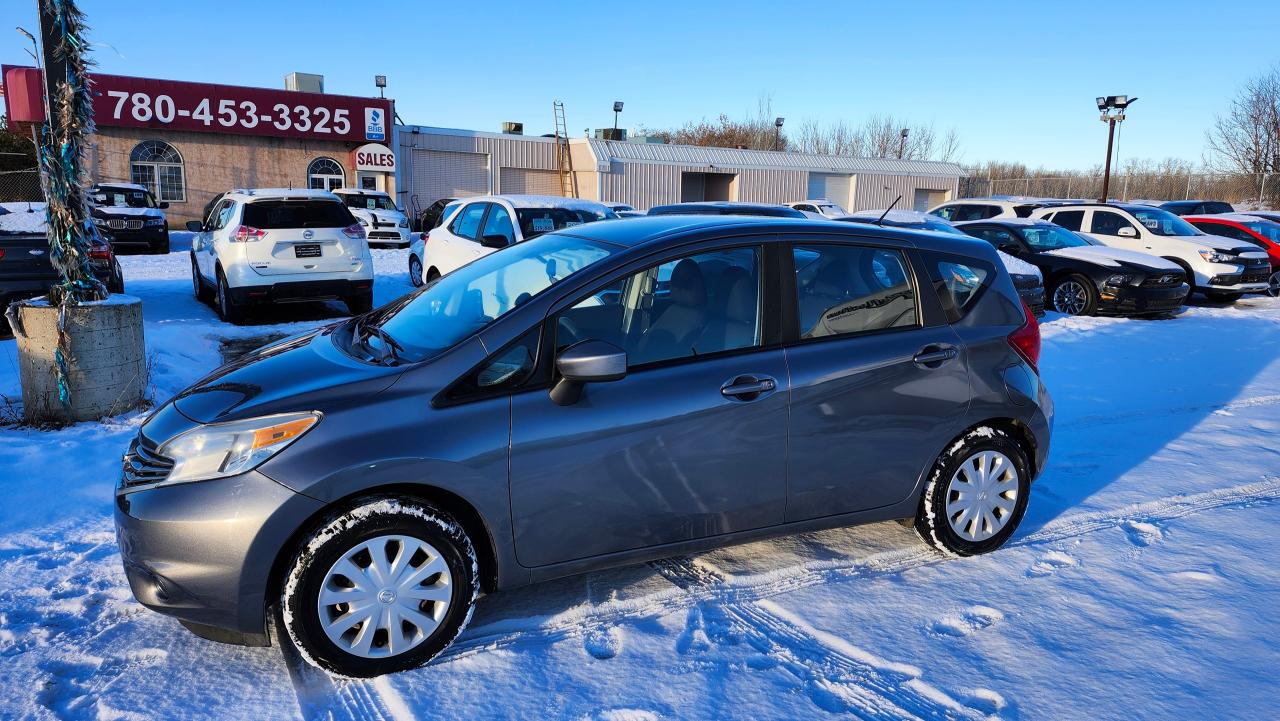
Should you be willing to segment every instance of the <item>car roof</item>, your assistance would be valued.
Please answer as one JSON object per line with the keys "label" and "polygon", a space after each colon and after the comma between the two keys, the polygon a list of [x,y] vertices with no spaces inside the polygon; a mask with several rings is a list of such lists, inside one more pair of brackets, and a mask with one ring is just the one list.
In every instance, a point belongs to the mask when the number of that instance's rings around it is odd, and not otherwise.
{"label": "car roof", "polygon": [[1211,214],[1199,214],[1184,216],[1184,220],[1219,221],[1225,221],[1237,223],[1249,223],[1268,219],[1248,212],[1233,212],[1235,213]]}
{"label": "car roof", "polygon": [[498,194],[494,195],[474,196],[457,199],[466,203],[476,202],[484,202],[505,201],[515,208],[520,209],[555,208],[585,209],[595,211],[608,208],[604,205],[596,201],[558,196],[525,194]]}
{"label": "car roof", "polygon": [[1042,218],[992,218],[979,220],[963,221],[953,223],[957,227],[962,228],[969,226],[984,224],[994,224],[1011,226],[1026,227],[1045,225],[1059,227],[1050,221]]}
{"label": "car roof", "polygon": [[774,217],[786,217],[797,218],[802,217],[802,212],[785,205],[727,201],[703,201],[699,202],[687,202],[655,206],[648,212],[660,214],[680,214],[681,210],[698,211],[719,211],[724,214],[752,214],[747,211],[763,211]]}
{"label": "car roof", "polygon": [[384,191],[372,190],[357,188],[342,187],[331,191],[336,194],[353,194],[362,195],[385,196],[389,197],[389,194]]}
{"label": "car roof", "polygon": [[328,199],[338,201],[337,197],[331,192],[326,190],[312,189],[270,188],[255,188],[251,189],[236,189],[226,192],[223,197],[236,197],[249,200],[278,199],[284,198],[299,199]]}

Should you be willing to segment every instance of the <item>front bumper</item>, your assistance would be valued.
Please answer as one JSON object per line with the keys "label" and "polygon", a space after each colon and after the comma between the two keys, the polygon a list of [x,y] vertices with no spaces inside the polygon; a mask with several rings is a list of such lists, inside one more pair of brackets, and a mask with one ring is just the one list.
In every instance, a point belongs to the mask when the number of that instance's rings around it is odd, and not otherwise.
{"label": "front bumper", "polygon": [[1101,290],[1098,309],[1099,314],[1134,315],[1170,312],[1176,310],[1182,306],[1190,292],[1189,284],[1183,283],[1177,286],[1151,288],[1139,286],[1104,286]]}
{"label": "front bumper", "polygon": [[287,548],[292,534],[325,504],[292,491],[256,471],[224,479],[117,492],[115,514],[117,536],[124,569],[134,596],[145,607],[191,624],[224,629],[249,638],[265,637],[267,596],[272,570],[278,554]]}
{"label": "front bumper", "polygon": [[139,229],[117,229],[100,227],[100,231],[104,233],[113,247],[120,245],[129,246],[140,245],[155,246],[164,242],[168,234],[168,226],[152,226]]}
{"label": "front bumper", "polygon": [[343,299],[367,292],[372,288],[372,278],[338,278],[317,280],[280,282],[269,285],[253,285],[228,288],[233,301],[238,304]]}

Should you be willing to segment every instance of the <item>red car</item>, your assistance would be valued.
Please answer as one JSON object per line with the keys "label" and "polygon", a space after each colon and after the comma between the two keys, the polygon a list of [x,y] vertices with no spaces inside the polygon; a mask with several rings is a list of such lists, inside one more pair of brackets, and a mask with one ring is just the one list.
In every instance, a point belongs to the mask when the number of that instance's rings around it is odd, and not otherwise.
{"label": "red car", "polygon": [[1226,213],[1213,215],[1190,215],[1183,218],[1199,229],[1209,234],[1241,240],[1260,246],[1267,251],[1272,267],[1267,294],[1272,297],[1280,297],[1280,222],[1261,216],[1243,213]]}

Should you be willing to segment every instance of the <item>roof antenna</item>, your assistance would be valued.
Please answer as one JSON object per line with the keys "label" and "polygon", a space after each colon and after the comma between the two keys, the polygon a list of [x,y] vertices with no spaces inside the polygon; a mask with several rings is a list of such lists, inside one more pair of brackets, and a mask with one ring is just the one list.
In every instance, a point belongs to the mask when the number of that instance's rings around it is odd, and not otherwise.
{"label": "roof antenna", "polygon": [[876,225],[881,226],[884,219],[887,215],[898,203],[902,199],[902,195],[899,195],[891,205],[884,212],[878,219],[876,222]]}

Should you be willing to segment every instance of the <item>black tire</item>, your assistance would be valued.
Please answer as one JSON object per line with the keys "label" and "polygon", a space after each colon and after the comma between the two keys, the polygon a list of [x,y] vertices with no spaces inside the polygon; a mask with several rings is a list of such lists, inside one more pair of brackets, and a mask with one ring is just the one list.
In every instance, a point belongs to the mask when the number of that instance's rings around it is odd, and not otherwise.
{"label": "black tire", "polygon": [[1280,297],[1280,269],[1277,269],[1268,277],[1269,287],[1265,294],[1270,297]]}
{"label": "black tire", "polygon": [[411,254],[408,263],[408,270],[411,283],[414,287],[420,287],[424,285],[421,260],[415,254]]}
{"label": "black tire", "polygon": [[1055,311],[1069,315],[1086,316],[1096,315],[1099,301],[1099,295],[1096,284],[1085,276],[1078,274],[1070,274],[1056,281],[1050,294],[1051,300],[1050,304]]}
{"label": "black tire", "polygon": [[1181,268],[1185,276],[1185,281],[1190,289],[1184,301],[1188,301],[1198,292],[1197,289],[1195,275],[1188,264],[1178,259],[1174,258],[1164,257],[1164,259],[1174,263]]}
{"label": "black tire", "polygon": [[373,291],[371,290],[345,298],[344,301],[351,315],[359,315],[370,312],[373,308]]}
{"label": "black tire", "polygon": [[431,283],[440,278],[442,276],[439,272],[435,267],[431,267],[427,272],[426,277],[426,283]]}
{"label": "black tire", "polygon": [[215,307],[220,318],[226,322],[239,325],[245,321],[246,309],[244,305],[237,303],[230,293],[225,277],[222,271],[219,267],[216,271],[216,284]]}
{"label": "black tire", "polygon": [[1205,294],[1207,299],[1216,303],[1233,304],[1239,300],[1243,294],[1239,293],[1206,292]]}
{"label": "black tire", "polygon": [[170,241],[167,231],[163,239],[164,240],[151,245],[149,249],[151,254],[162,255],[170,253]]}
{"label": "black tire", "polygon": [[[369,677],[410,669],[427,663],[452,643],[470,620],[479,591],[477,579],[479,564],[474,548],[462,527],[448,515],[420,502],[383,496],[359,500],[348,510],[333,514],[303,541],[288,566],[278,606],[278,622],[307,661],[332,673],[350,677]],[[358,655],[337,645],[326,633],[318,604],[329,570],[361,544],[388,536],[402,536],[424,542],[438,553],[448,572],[449,599],[444,609],[438,609],[436,601],[419,601],[415,611],[424,614],[441,613],[437,627],[402,653],[373,658]],[[399,609],[407,595],[402,587],[399,595],[392,593],[389,601],[382,598],[385,590],[378,593],[376,600]],[[374,631],[371,649],[386,648],[386,632]],[[430,556],[415,554],[408,562],[421,558],[416,568],[422,568]],[[362,622],[349,630],[355,636],[364,631]],[[439,573],[422,578],[419,585],[433,578],[442,581]],[[405,548],[396,540],[393,547],[399,552]],[[331,608],[338,613],[345,613],[340,604]],[[372,559],[361,569],[372,566]],[[379,632],[384,643],[379,647]]]}
{"label": "black tire", "polygon": [[214,299],[215,292],[207,286],[199,272],[197,262],[193,254],[191,257],[191,268],[193,284],[193,292],[196,299],[202,303],[208,304]]}
{"label": "black tire", "polygon": [[[968,432],[956,442],[952,442],[936,462],[930,473],[914,524],[917,532],[926,543],[949,555],[968,556],[990,552],[1004,544],[1015,531],[1025,512],[1029,495],[1031,479],[1028,461],[1022,448],[1006,431],[988,426],[981,426]],[[955,530],[947,513],[947,503],[958,491],[951,486],[963,464],[972,463],[979,453],[991,451],[1004,455],[1012,464],[1012,470],[1016,475],[1016,498],[1007,518],[1002,515],[994,516],[1003,519],[1003,526],[990,537],[980,540],[965,539]]]}
{"label": "black tire", "polygon": [[113,260],[112,274],[107,284],[109,292],[113,294],[124,294],[125,290],[122,268],[117,260]]}

